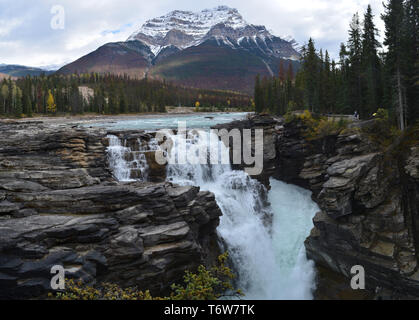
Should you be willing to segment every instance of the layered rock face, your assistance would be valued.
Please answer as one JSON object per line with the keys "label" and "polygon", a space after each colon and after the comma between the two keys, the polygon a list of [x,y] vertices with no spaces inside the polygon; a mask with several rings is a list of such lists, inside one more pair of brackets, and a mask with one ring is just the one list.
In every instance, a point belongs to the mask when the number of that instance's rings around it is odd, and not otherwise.
{"label": "layered rock face", "polygon": [[382,152],[357,130],[308,142],[301,134],[302,124],[297,121],[285,125],[277,143],[278,157],[276,178],[300,185],[313,191],[313,198],[321,209],[314,219],[315,226],[305,244],[308,256],[318,264],[347,278],[341,290],[350,290],[351,267],[358,265],[365,267],[366,288],[378,297],[391,298],[419,296],[419,275],[417,265],[417,235],[418,199],[418,168],[419,158],[418,147],[413,147],[405,158],[399,153]]}
{"label": "layered rock face", "polygon": [[[306,139],[303,134],[306,128],[301,121],[286,122],[282,119],[277,119],[267,116],[255,116],[248,120],[215,127],[233,129],[264,128],[264,169],[262,174],[254,177],[264,183],[268,188],[270,177],[303,187],[313,192],[313,200],[317,202],[321,210],[314,218],[314,228],[305,243],[308,257],[316,262],[318,269],[318,289],[315,297],[320,299],[401,298],[419,297],[419,278],[417,254],[418,250],[419,220],[419,142],[415,136],[416,145],[406,150],[399,148],[402,142],[385,151],[370,141],[366,135],[358,128],[344,131],[339,135],[333,135],[311,140]],[[354,291],[350,286],[351,268],[357,265],[364,266],[367,291]],[[235,165],[235,169],[244,169],[246,164]],[[370,125],[361,122],[359,126]]]}
{"label": "layered rock face", "polygon": [[[250,138],[251,154],[255,154],[256,145],[261,142],[255,140],[255,134],[256,130],[263,130],[263,169],[261,174],[252,177],[256,179],[269,188],[269,178],[276,172],[276,162],[278,156],[276,142],[281,129],[283,128],[282,123],[278,120],[266,115],[255,115],[246,120],[235,121],[230,123],[214,126],[213,129],[218,130],[221,135],[222,130],[227,130],[227,134],[231,133],[234,130],[239,130],[242,138],[241,145],[241,156],[242,162],[239,164],[232,163],[233,170],[244,170],[247,168],[253,168],[255,164],[249,165],[243,162],[244,156],[244,130],[251,130],[251,140]],[[234,157],[233,149],[234,141],[231,137],[229,140],[230,158],[233,161]]]}
{"label": "layered rock face", "polygon": [[1,122],[0,130],[0,298],[28,298],[41,296],[50,289],[51,269],[54,265],[62,265],[66,270],[66,277],[81,278],[89,282],[110,282],[125,286],[137,286],[141,289],[149,289],[155,294],[164,294],[172,283],[181,281],[185,269],[192,270],[202,263],[212,264],[218,252],[216,231],[221,213],[212,194],[193,187],[181,187],[167,183],[117,183],[108,168],[106,152],[107,132],[99,129],[83,129],[37,123],[9,123]]}

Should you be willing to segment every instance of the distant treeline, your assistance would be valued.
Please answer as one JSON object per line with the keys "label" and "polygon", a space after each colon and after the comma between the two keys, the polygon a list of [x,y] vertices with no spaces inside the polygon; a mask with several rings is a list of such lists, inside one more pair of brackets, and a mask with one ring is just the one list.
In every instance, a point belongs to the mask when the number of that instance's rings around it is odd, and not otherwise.
{"label": "distant treeline", "polygon": [[292,71],[281,65],[279,77],[256,79],[255,92],[255,102],[258,113],[265,111],[276,114],[283,114],[291,110],[308,109],[317,113],[353,114],[356,110],[363,118],[369,118],[380,109],[386,109],[390,115],[402,129],[419,118],[419,0],[389,0],[385,7],[385,13],[381,16],[385,24],[385,50],[379,51],[382,46],[377,39],[378,32],[374,24],[371,6],[367,7],[362,24],[358,15],[354,15],[349,28],[349,39],[347,44],[341,44],[339,61],[331,60],[328,51],[317,51],[312,38],[303,49],[301,67],[294,80]]}
{"label": "distant treeline", "polygon": [[167,106],[199,107],[199,109],[214,108],[221,110],[236,108],[246,110],[251,107],[252,101],[249,96],[239,93],[226,91],[204,90],[184,87],[161,81],[147,79],[137,80],[125,76],[93,74],[87,74],[66,76],[60,75],[54,75],[20,78],[14,81],[5,79],[0,84],[0,115],[30,116],[34,113],[39,114],[51,114],[64,113],[81,114],[87,112],[106,114],[155,112],[165,112]]}

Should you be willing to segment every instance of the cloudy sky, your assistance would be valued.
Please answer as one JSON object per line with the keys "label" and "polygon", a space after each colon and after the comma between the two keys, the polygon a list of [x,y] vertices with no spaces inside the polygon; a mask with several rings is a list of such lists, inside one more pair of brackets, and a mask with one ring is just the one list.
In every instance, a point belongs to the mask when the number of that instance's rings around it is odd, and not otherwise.
{"label": "cloudy sky", "polygon": [[[291,35],[303,45],[310,36],[315,39],[317,46],[329,50],[332,56],[337,56],[340,42],[346,41],[348,26],[353,14],[358,11],[363,14],[368,4],[372,6],[378,28],[383,31],[383,24],[379,16],[383,11],[382,0],[235,0],[116,0],[85,0],[81,1],[69,0],[0,0],[0,63],[39,66],[62,64],[72,61],[94,50],[101,45],[108,42],[125,40],[148,19],[163,15],[173,10],[186,10],[197,11],[222,5],[226,5],[238,9],[246,21],[253,24],[264,25],[277,36]],[[64,7],[65,24],[63,29],[51,28],[51,21],[55,15],[51,11],[57,5]]]}

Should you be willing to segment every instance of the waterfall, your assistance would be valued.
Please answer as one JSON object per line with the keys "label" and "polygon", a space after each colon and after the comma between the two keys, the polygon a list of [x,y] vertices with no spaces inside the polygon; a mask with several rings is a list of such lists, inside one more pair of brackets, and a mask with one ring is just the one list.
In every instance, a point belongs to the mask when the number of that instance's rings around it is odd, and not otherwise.
{"label": "waterfall", "polygon": [[[219,235],[225,242],[236,271],[238,275],[238,287],[243,290],[246,299],[312,299],[312,292],[314,285],[314,264],[307,260],[303,243],[312,228],[312,219],[319,208],[312,202],[309,192],[296,187],[287,185],[275,180],[271,180],[272,188],[268,196],[271,204],[264,202],[262,195],[266,191],[260,183],[250,178],[245,172],[232,170],[230,165],[224,164],[177,164],[178,157],[177,150],[178,146],[182,145],[183,136],[172,136],[174,146],[169,154],[168,180],[181,185],[195,185],[204,190],[213,192],[223,213],[218,231]],[[186,150],[181,151],[189,154],[193,154],[208,147],[210,159],[214,154],[219,155],[220,151],[229,152],[216,135],[207,131],[199,131],[194,137],[186,139]],[[266,216],[273,216],[271,228],[266,222]]]}
{"label": "waterfall", "polygon": [[277,299],[311,299],[313,290],[315,289],[315,275],[314,262],[307,260],[304,242],[313,227],[312,219],[320,209],[311,199],[311,192],[293,185],[290,185],[274,179],[270,180],[271,188],[268,198],[274,213],[273,226],[272,225],[273,233],[272,239],[278,268],[277,271],[280,276],[276,285],[280,289],[277,295]]}
{"label": "waterfall", "polygon": [[[226,164],[219,164],[223,154],[229,155],[229,151],[216,134],[205,130],[195,130],[186,137],[181,135],[171,135],[173,146],[168,155],[167,177],[169,181],[181,185],[193,185],[215,194],[216,200],[223,213],[218,230],[219,235],[224,241],[238,277],[237,285],[245,294],[245,299],[312,299],[315,272],[313,263],[307,260],[304,245],[304,241],[313,227],[312,218],[319,209],[312,199],[309,191],[271,179],[271,189],[268,193],[264,186],[250,177],[243,171],[233,171],[228,160]],[[121,181],[146,180],[148,167],[144,153],[160,148],[157,142],[154,138],[148,141],[138,141],[139,150],[133,150],[117,137],[110,135],[108,148],[109,164],[115,178]],[[178,164],[181,155],[196,156],[204,150],[209,164]],[[133,179],[133,172],[141,172],[139,179]]]}
{"label": "waterfall", "polygon": [[157,146],[158,146],[156,142],[144,145],[140,140],[138,142],[139,150],[133,150],[129,147],[126,146],[126,140],[124,143],[116,136],[112,135],[108,135],[109,145],[107,149],[109,162],[109,166],[115,178],[119,181],[125,182],[138,180],[139,181],[147,181],[148,164],[146,159],[145,152],[152,150],[156,150]]}

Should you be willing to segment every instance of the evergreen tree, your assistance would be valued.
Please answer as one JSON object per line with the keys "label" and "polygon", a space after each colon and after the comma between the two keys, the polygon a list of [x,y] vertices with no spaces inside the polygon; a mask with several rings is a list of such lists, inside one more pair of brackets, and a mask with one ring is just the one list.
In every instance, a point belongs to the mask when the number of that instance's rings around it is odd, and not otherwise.
{"label": "evergreen tree", "polygon": [[84,103],[82,95],[80,93],[78,85],[76,80],[73,80],[73,83],[71,84],[69,102],[70,106],[70,110],[72,114],[79,114],[83,113],[83,103]]}
{"label": "evergreen tree", "polygon": [[318,55],[317,57],[314,41],[311,37],[308,43],[306,54],[303,58],[303,64],[302,68],[304,73],[305,89],[305,94],[307,105],[311,110],[313,112],[318,111],[318,82],[319,60]]}
{"label": "evergreen tree", "polygon": [[409,119],[412,123],[419,119],[419,2],[416,0],[407,0],[405,3],[405,29],[406,37],[404,38],[403,49],[405,50],[407,70],[406,71],[406,101],[408,108]]}
{"label": "evergreen tree", "polygon": [[332,112],[334,107],[335,107],[335,102],[333,99],[334,94],[333,93],[333,86],[332,82],[333,80],[331,66],[330,57],[328,52],[326,49],[323,71],[322,76],[323,94],[324,112],[330,113]]}
{"label": "evergreen tree", "polygon": [[109,112],[112,114],[118,114],[119,112],[119,105],[118,100],[114,87],[111,87],[108,99],[109,108]]}
{"label": "evergreen tree", "polygon": [[352,108],[351,112],[358,111],[362,115],[366,115],[366,110],[362,110],[362,81],[361,77],[362,69],[362,52],[361,31],[359,17],[357,12],[353,17],[350,25],[348,45],[349,53],[349,63],[350,67],[348,70],[348,77],[349,93],[350,99],[349,101]]}
{"label": "evergreen tree", "polygon": [[342,113],[349,112],[350,105],[349,96],[350,87],[349,82],[349,65],[348,54],[347,49],[344,43],[341,43],[339,55],[339,63],[340,69],[337,75],[337,89],[338,93],[337,98],[337,109]]}
{"label": "evergreen tree", "polygon": [[24,108],[23,106],[24,112],[25,115],[29,117],[32,117],[32,104],[30,95],[26,92],[25,94],[24,92],[23,100]]}
{"label": "evergreen tree", "polygon": [[15,100],[14,113],[16,117],[21,117],[23,112],[22,97],[22,91],[19,87],[15,87]]}
{"label": "evergreen tree", "polygon": [[7,104],[9,96],[9,88],[6,82],[5,81],[1,87],[2,106],[3,107],[1,111],[2,114],[7,114]]}
{"label": "evergreen tree", "polygon": [[281,83],[281,84],[285,82],[286,76],[284,67],[284,63],[283,60],[280,60],[279,69],[279,80]]}
{"label": "evergreen tree", "polygon": [[295,104],[295,100],[294,93],[295,95],[294,84],[294,74],[292,62],[289,62],[287,77],[285,88],[285,94],[287,98],[286,101],[284,108],[281,112],[280,114],[285,114],[288,110],[293,108]]}
{"label": "evergreen tree", "polygon": [[364,19],[364,27],[362,37],[362,68],[364,71],[363,75],[365,86],[365,92],[363,104],[364,108],[366,114],[373,114],[381,105],[380,94],[380,61],[378,56],[377,49],[382,45],[375,39],[379,32],[375,27],[373,20],[372,10],[369,4]]}
{"label": "evergreen tree", "polygon": [[255,108],[256,113],[262,113],[265,108],[264,104],[263,93],[260,80],[260,76],[258,75],[256,76],[255,85],[255,90],[254,94]]}
{"label": "evergreen tree", "polygon": [[128,106],[127,104],[125,95],[122,89],[120,90],[119,99],[119,112],[123,113],[127,113],[128,111]]}
{"label": "evergreen tree", "polygon": [[388,48],[385,62],[387,71],[395,90],[393,93],[392,100],[397,111],[400,129],[404,130],[406,126],[406,107],[404,99],[404,92],[405,88],[404,81],[404,72],[405,53],[402,45],[404,42],[403,33],[404,13],[403,0],[389,0],[388,4],[384,5],[386,10],[382,17],[385,23],[385,39],[384,43]]}

